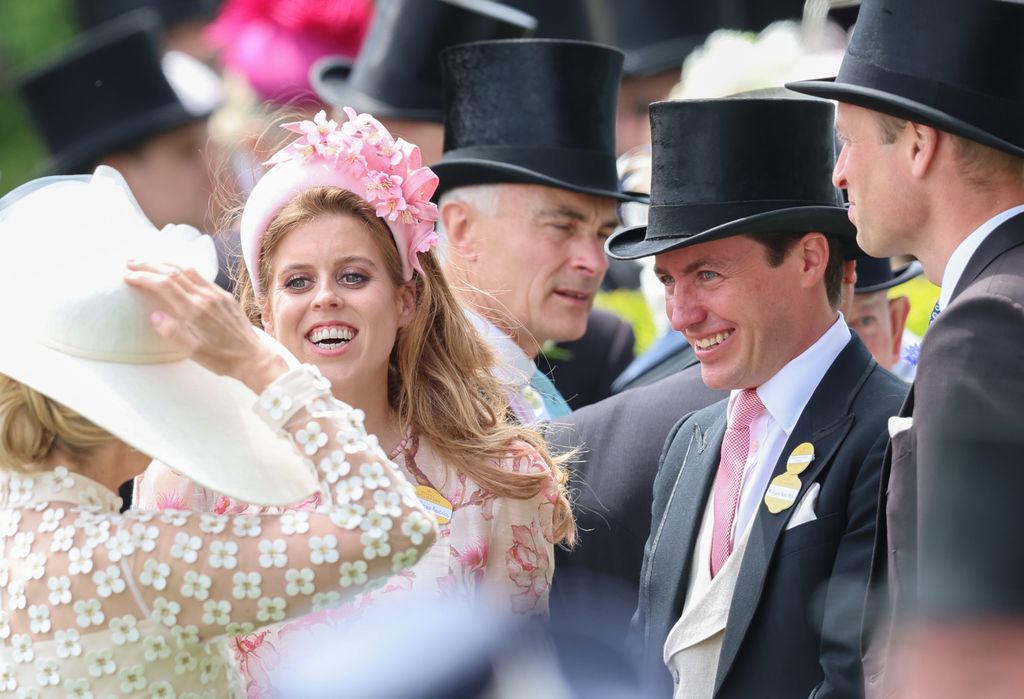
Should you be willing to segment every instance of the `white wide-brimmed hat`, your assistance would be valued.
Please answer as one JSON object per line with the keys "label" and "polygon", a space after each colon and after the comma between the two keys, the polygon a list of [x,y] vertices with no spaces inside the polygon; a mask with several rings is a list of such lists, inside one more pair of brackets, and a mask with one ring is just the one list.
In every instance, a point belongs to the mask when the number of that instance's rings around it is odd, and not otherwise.
{"label": "white wide-brimmed hat", "polygon": [[152,307],[142,293],[123,282],[129,259],[191,267],[211,281],[218,272],[213,241],[189,226],[168,226],[159,231],[145,218],[119,172],[102,166],[91,176],[50,177],[27,184],[0,200],[0,312],[5,332],[0,347],[0,371],[70,408],[133,447],[202,485],[248,503],[264,505],[290,504],[310,496],[317,487],[313,471],[285,435],[276,433],[253,410],[259,397],[239,381],[213,373],[192,360],[178,346],[156,334],[149,320]]}

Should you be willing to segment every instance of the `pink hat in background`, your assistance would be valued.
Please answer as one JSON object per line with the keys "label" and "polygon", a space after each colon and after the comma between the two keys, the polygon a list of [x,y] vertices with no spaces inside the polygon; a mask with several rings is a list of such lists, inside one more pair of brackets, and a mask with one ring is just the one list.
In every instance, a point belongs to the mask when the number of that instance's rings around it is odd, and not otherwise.
{"label": "pink hat in background", "polygon": [[224,67],[243,75],[261,99],[281,104],[316,97],[309,81],[309,71],[314,62],[327,55],[356,56],[371,23],[374,7],[372,0],[226,0],[217,18],[208,29],[208,39],[222,51],[221,60]]}

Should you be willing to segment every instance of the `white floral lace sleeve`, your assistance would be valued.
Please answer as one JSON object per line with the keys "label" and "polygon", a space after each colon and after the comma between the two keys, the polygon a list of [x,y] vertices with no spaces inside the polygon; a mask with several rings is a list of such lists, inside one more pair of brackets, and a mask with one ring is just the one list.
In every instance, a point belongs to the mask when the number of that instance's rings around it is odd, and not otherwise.
{"label": "white floral lace sleeve", "polygon": [[265,514],[222,515],[184,511],[117,513],[117,496],[86,478],[63,469],[42,473],[0,475],[0,696],[70,696],[219,697],[229,695],[224,660],[208,641],[225,634],[240,635],[258,627],[340,603],[373,581],[410,565],[433,543],[437,529],[405,480],[364,430],[361,413],[330,397],[328,385],[311,366],[291,370],[264,393],[257,408],[273,426],[287,430],[320,479],[319,503],[312,510]]}

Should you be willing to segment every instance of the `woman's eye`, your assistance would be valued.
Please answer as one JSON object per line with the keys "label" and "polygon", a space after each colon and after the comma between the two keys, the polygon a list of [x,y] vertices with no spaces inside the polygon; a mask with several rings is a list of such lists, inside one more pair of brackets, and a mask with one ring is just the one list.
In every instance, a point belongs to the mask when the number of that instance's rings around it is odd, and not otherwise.
{"label": "woman's eye", "polygon": [[349,272],[341,275],[340,280],[343,283],[347,285],[356,285],[361,284],[367,281],[368,277],[363,274],[355,272]]}
{"label": "woman's eye", "polygon": [[308,283],[308,279],[304,277],[294,277],[287,280],[284,285],[285,287],[290,289],[297,290],[305,289]]}

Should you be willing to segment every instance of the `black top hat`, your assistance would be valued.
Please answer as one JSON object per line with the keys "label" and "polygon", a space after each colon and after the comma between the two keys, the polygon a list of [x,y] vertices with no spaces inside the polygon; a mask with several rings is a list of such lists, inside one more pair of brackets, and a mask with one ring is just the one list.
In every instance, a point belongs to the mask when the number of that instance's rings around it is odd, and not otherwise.
{"label": "black top hat", "polygon": [[23,77],[19,89],[51,152],[50,171],[65,174],[90,169],[94,162],[107,153],[207,116],[189,110],[169,83],[162,69],[158,43],[159,19],[151,10],[138,10],[101,26],[86,34],[55,60]]}
{"label": "black top hat", "polygon": [[933,126],[1018,156],[1024,156],[1024,71],[1017,69],[1020,63],[1020,38],[1024,32],[1024,4],[1003,0],[865,0],[837,77],[831,80],[803,81],[789,85],[793,90],[850,103]]}
{"label": "black top hat", "polygon": [[874,258],[862,252],[856,256],[856,274],[855,293],[863,294],[887,290],[904,283],[920,275],[923,269],[919,262],[913,261],[894,270],[891,263],[891,258]]}
{"label": "black top hat", "polygon": [[377,116],[441,122],[443,117],[442,77],[438,53],[449,46],[475,41],[526,37],[532,35],[537,23],[534,18],[511,7],[488,0],[378,0],[371,29],[355,62],[343,57],[328,57],[316,63],[311,71],[311,81],[319,96],[331,105],[348,106]]}
{"label": "black top hat", "polygon": [[623,55],[613,48],[593,43],[547,39],[526,39],[472,43],[442,51],[445,98],[444,156],[439,163],[431,166],[441,180],[435,198],[448,190],[465,185],[500,183],[533,183],[630,201],[638,198],[619,190],[615,153],[615,122],[617,98]]}
{"label": "black top hat", "polygon": [[849,220],[839,191],[830,184],[835,158],[832,104],[821,100],[748,96],[719,99],[657,102],[651,105],[652,143],[652,193],[647,225],[624,229],[611,237],[605,247],[611,256],[623,259],[634,259],[736,235],[754,233],[816,231],[840,237],[852,248],[856,230]]}
{"label": "black top hat", "polygon": [[742,26],[745,8],[736,0],[692,0],[688,1],[642,0],[584,0],[592,39],[618,48],[625,52],[624,73],[628,76],[639,77],[673,69],[679,71],[686,56],[706,39],[708,34],[720,28],[737,28]]}
{"label": "black top hat", "polygon": [[538,38],[547,38],[577,40],[590,40],[590,34],[584,0],[502,0],[504,4],[512,6],[536,18],[538,23],[534,36]]}
{"label": "black top hat", "polygon": [[83,28],[89,29],[140,8],[150,8],[157,12],[166,27],[171,27],[182,22],[213,18],[222,0],[76,0],[74,4],[79,22]]}

